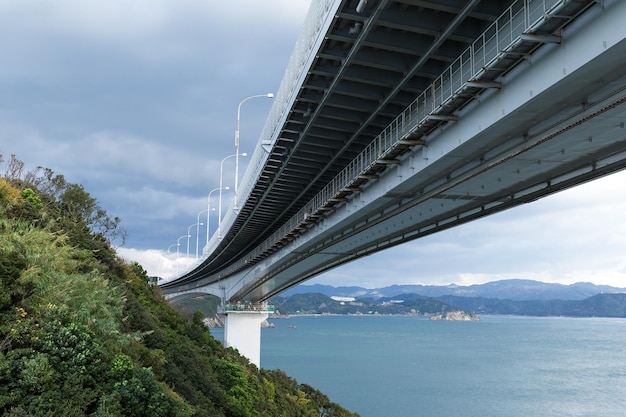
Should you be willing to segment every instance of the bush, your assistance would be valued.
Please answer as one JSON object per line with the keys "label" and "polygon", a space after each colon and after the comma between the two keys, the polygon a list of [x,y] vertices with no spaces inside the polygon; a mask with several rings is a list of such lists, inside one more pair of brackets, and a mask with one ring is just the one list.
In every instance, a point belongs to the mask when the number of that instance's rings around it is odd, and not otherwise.
{"label": "bush", "polygon": [[233,417],[238,416],[323,416],[342,417],[350,414],[329,414],[336,407],[322,394],[299,384],[280,372],[259,370],[233,350],[226,350],[210,334],[198,312],[186,318],[165,302],[158,288],[150,286],[146,271],[139,264],[130,264],[118,258],[108,238],[119,236],[119,219],[109,217],[81,186],[70,184],[62,177],[45,170],[20,176],[24,165],[12,157],[10,178],[0,179],[0,415],[21,416],[74,416],[89,415],[98,417],[155,416]]}

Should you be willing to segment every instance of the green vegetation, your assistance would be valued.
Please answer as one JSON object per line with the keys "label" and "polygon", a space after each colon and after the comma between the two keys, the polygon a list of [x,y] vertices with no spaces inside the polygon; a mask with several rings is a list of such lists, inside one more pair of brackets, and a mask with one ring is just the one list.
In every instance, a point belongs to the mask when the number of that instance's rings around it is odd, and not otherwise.
{"label": "green vegetation", "polygon": [[280,371],[258,369],[232,349],[225,349],[210,334],[202,322],[202,314],[196,311],[189,319],[172,309],[164,300],[158,288],[149,285],[149,277],[140,265],[126,262],[117,257],[111,242],[125,240],[119,218],[111,218],[83,188],[46,169],[23,173],[23,163],[12,157],[0,182],[0,414],[10,416],[309,416],[341,417],[353,415],[332,402],[323,394],[304,384],[300,384]]}
{"label": "green vegetation", "polygon": [[358,299],[352,302],[343,302],[337,301],[326,295],[318,293],[305,293],[303,294],[296,294],[286,297],[274,296],[270,301],[279,313],[284,315],[297,314],[371,314],[394,315],[430,315],[443,313],[459,309],[436,298],[422,296],[414,294],[405,294],[392,298],[382,298],[375,301],[368,299]]}
{"label": "green vegetation", "polygon": [[626,294],[622,293],[614,294],[599,294],[580,300],[512,300],[476,297],[441,296],[441,299],[460,308],[472,310],[480,314],[493,314],[539,316],[597,317],[609,317],[622,318],[626,317]]}
{"label": "green vegetation", "polygon": [[211,318],[216,316],[218,312],[218,308],[221,302],[220,298],[216,296],[208,294],[201,294],[193,297],[177,301],[173,303],[174,307],[180,312],[187,317],[192,318],[194,313],[199,311],[204,318]]}
{"label": "green vegetation", "polygon": [[626,293],[607,293],[599,294],[580,300],[516,300],[480,297],[445,295],[432,297],[411,293],[406,293],[391,297],[384,297],[375,299],[359,298],[352,302],[339,302],[324,294],[313,293],[299,293],[285,297],[277,296],[270,300],[278,312],[283,315],[306,314],[344,314],[423,315],[438,315],[460,310],[471,317],[476,314],[521,315],[534,316],[602,317],[626,318]]}

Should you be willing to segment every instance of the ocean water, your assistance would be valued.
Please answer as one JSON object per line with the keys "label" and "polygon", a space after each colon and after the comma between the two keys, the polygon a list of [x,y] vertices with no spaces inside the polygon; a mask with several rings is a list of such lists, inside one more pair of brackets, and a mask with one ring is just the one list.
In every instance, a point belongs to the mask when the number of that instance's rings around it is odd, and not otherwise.
{"label": "ocean water", "polygon": [[306,316],[272,320],[276,327],[262,330],[261,366],[268,369],[281,369],[291,376],[324,392],[334,401],[364,417],[532,417],[583,417],[626,417],[626,320],[598,318],[550,318],[483,316],[480,321],[468,322],[432,321],[417,317],[399,316]]}

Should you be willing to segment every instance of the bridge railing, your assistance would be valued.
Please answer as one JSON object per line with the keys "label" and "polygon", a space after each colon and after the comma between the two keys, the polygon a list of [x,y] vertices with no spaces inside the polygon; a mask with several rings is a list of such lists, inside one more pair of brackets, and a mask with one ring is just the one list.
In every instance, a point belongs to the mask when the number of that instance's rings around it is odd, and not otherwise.
{"label": "bridge railing", "polygon": [[[275,140],[291,106],[291,102],[300,84],[299,80],[306,71],[307,64],[313,55],[319,35],[323,28],[332,7],[337,7],[341,0],[317,0],[312,2],[306,16],[304,24],[296,43],[263,129],[239,186],[240,191],[233,203],[235,207],[242,207],[252,191],[269,155],[265,147],[272,147]],[[236,213],[232,210],[228,210],[222,220],[221,229],[228,230],[236,218]],[[207,245],[205,253],[209,253],[219,245],[219,236],[224,235],[220,229]]]}
{"label": "bridge railing", "polygon": [[[289,233],[300,226],[309,214],[325,206],[329,201],[352,183],[361,174],[365,172],[391,149],[428,120],[441,112],[445,105],[466,88],[471,81],[480,81],[481,77],[496,63],[501,55],[512,51],[526,33],[531,33],[551,16],[557,14],[559,9],[572,0],[517,0],[477,39],[426,89],[394,120],[350,163],[334,178],[308,203],[265,241],[249,253],[248,259],[252,259],[268,250]],[[290,101],[279,106],[275,104],[274,122],[268,121],[257,150],[262,150],[263,140],[269,140],[278,126],[275,122],[281,118],[283,114],[278,114]],[[227,275],[245,266],[247,259],[243,259],[224,270],[222,274]],[[288,83],[290,92],[295,88],[292,83],[300,76],[290,72],[288,78],[281,84],[281,88],[288,88],[282,84]],[[313,15],[318,16],[322,9],[330,7],[331,0],[326,0]],[[248,176],[249,181],[256,180],[260,167],[256,170],[248,170],[252,175]],[[291,93],[281,92],[291,100]],[[297,54],[299,61],[305,56]],[[311,48],[312,40],[306,44]],[[306,42],[302,38],[298,42]]]}
{"label": "bridge railing", "polygon": [[237,304],[227,304],[223,309],[223,313],[238,313],[236,312],[244,313],[255,312],[262,313],[266,313],[273,314],[275,311],[275,306],[261,303],[241,303]]}
{"label": "bridge railing", "polygon": [[[568,0],[518,0],[511,5],[484,33],[449,66],[445,72],[431,84],[431,96],[433,109],[443,105],[462,89],[468,81],[479,78],[501,54],[505,53],[517,44],[523,34],[531,32],[547,17],[553,14],[555,9],[559,6],[565,4]],[[426,92],[422,95],[425,100],[429,99]]]}
{"label": "bridge railing", "polygon": [[394,120],[342,171],[301,210],[292,218],[291,225],[300,223],[306,214],[322,206],[346,187],[359,175],[367,171],[376,161],[429,118],[437,113],[448,101],[452,99],[466,87],[469,81],[478,80],[500,55],[515,46],[523,34],[534,29],[545,17],[555,13],[558,6],[567,2],[563,0],[517,0],[469,47],[412,103]]}
{"label": "bridge railing", "polygon": [[303,28],[300,33],[278,90],[256,147],[250,160],[248,167],[240,185],[242,192],[239,196],[236,206],[240,207],[245,201],[253,188],[268,155],[263,146],[272,146],[291,106],[294,94],[299,87],[299,80],[305,72],[307,63],[312,55],[319,35],[329,14],[329,11],[334,4],[338,4],[338,0],[317,0],[312,2],[306,17]]}

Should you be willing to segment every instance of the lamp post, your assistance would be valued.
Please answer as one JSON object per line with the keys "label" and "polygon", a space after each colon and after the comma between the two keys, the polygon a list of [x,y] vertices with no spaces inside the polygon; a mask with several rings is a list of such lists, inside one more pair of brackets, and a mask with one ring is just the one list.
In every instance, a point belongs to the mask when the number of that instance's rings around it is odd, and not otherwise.
{"label": "lamp post", "polygon": [[182,235],[184,236],[180,236],[177,241],[177,246],[176,259],[178,262],[179,253],[180,243],[180,239],[189,237],[187,236],[189,235]]}
{"label": "lamp post", "polygon": [[233,157],[237,157],[240,155],[245,157],[248,153],[237,154],[230,155],[221,160],[220,167],[220,176],[218,210],[218,227],[220,237],[221,235],[221,223],[222,213],[221,209],[222,199],[222,189],[227,189],[222,186],[223,182],[223,163],[228,159]]}
{"label": "lamp post", "polygon": [[[211,195],[213,192],[223,189],[221,187],[217,187],[209,192],[208,196],[207,205],[207,226],[206,243],[207,247],[208,245],[210,234],[210,223],[211,203]],[[224,189],[228,190],[229,188],[228,186],[223,188]]]}
{"label": "lamp post", "polygon": [[179,265],[178,260],[179,256],[180,240],[181,239],[187,237],[187,239],[189,235],[183,235],[178,238],[177,243],[176,262],[176,273],[178,276],[179,269]]}
{"label": "lamp post", "polygon": [[191,228],[195,226],[198,229],[200,225],[203,225],[203,223],[197,223],[190,226],[189,226],[187,234],[187,250],[186,257],[189,258],[189,254],[190,238],[191,237],[190,232]]}
{"label": "lamp post", "polygon": [[[207,207],[207,208],[200,211],[197,215],[197,225],[196,238],[196,260],[198,260],[199,254],[198,255],[199,241],[199,226],[203,224],[201,223],[200,222],[200,215],[204,212],[209,210],[209,207]],[[207,228],[208,226],[208,221],[207,223]]]}
{"label": "lamp post", "polygon": [[167,250],[168,254],[170,253],[170,249],[175,246],[178,246],[178,244],[173,244],[169,246]]}
{"label": "lamp post", "polygon": [[248,97],[244,99],[239,103],[237,113],[237,128],[235,134],[235,149],[236,153],[235,170],[235,183],[234,187],[235,199],[235,204],[237,204],[238,190],[238,160],[240,140],[240,121],[241,107],[243,103],[254,98],[264,97],[269,98],[274,98],[274,93],[268,93],[264,94],[255,95]]}

